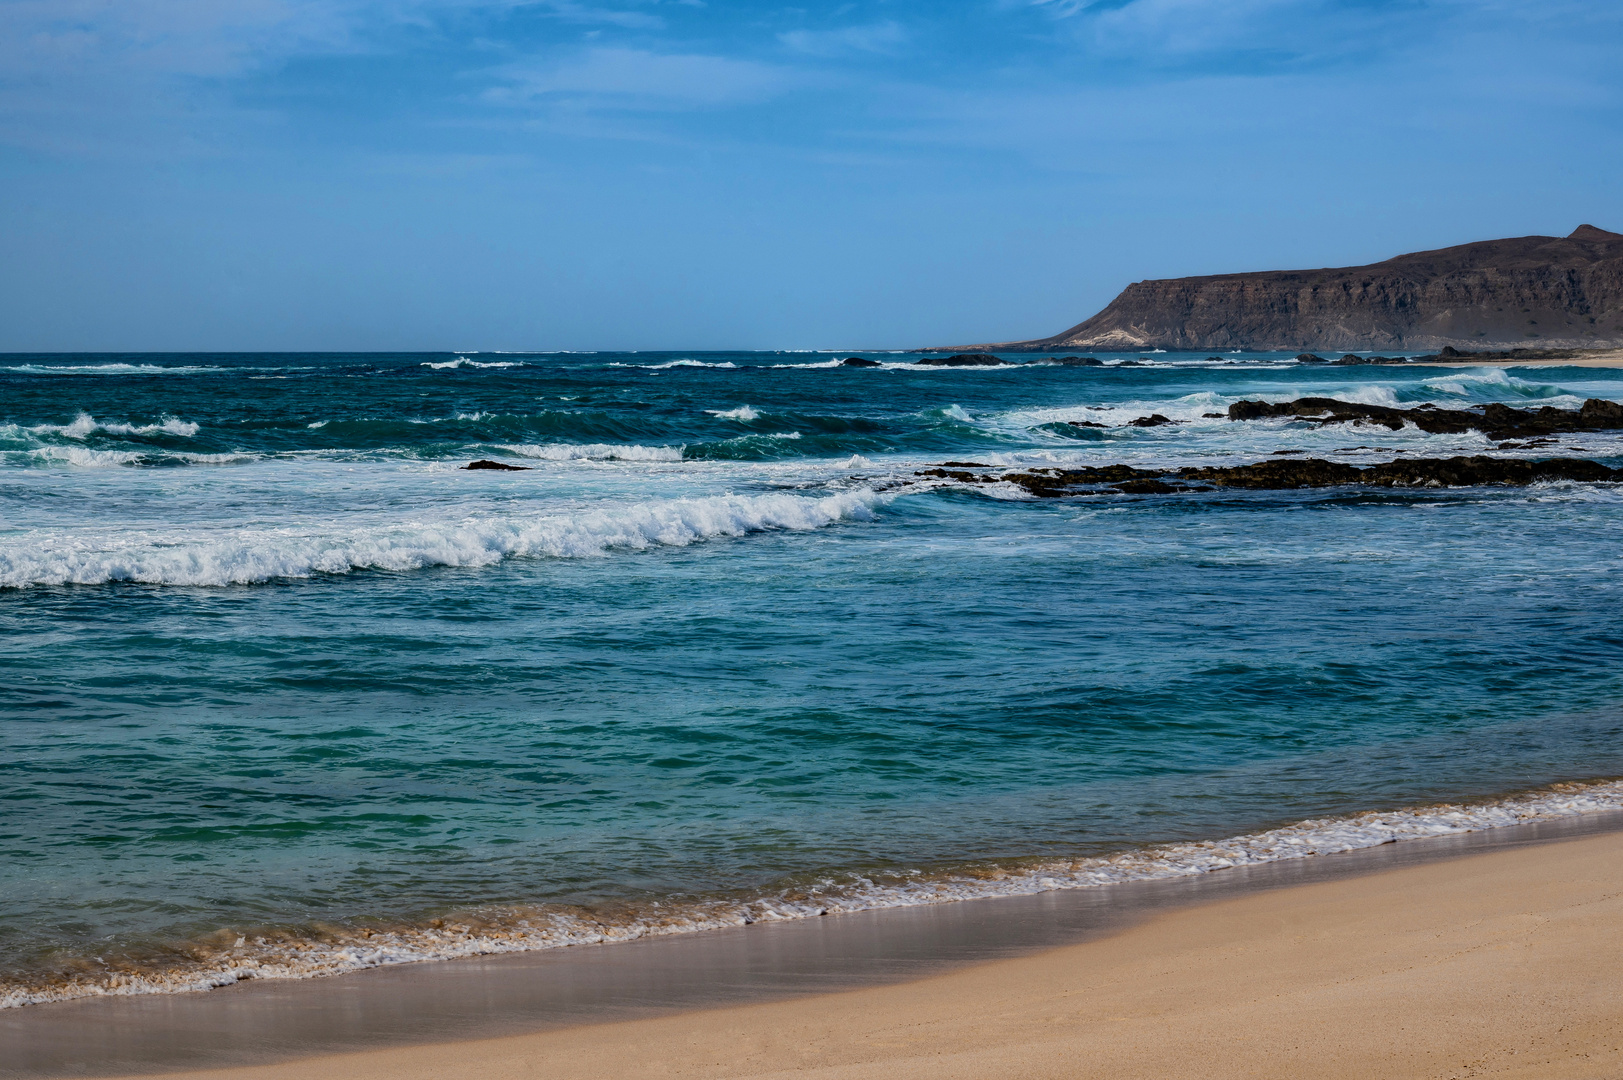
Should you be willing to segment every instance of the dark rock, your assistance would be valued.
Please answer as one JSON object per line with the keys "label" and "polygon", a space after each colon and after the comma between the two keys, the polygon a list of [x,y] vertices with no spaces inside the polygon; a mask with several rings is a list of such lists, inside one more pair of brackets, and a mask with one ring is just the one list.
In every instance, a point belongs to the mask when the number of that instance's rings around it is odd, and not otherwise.
{"label": "dark rock", "polygon": [[1525,361],[1571,359],[1581,357],[1586,350],[1570,348],[1563,349],[1555,348],[1536,349],[1516,348],[1506,350],[1470,352],[1457,350],[1452,347],[1445,347],[1437,353],[1414,357],[1415,362],[1428,362],[1466,364],[1481,361]]}
{"label": "dark rock", "polygon": [[1311,353],[1301,353],[1295,358],[1298,363],[1328,363],[1324,358]]}
{"label": "dark rock", "polygon": [[1536,411],[1514,409],[1501,403],[1489,403],[1479,412],[1443,409],[1427,404],[1409,410],[1348,402],[1330,398],[1309,397],[1281,403],[1242,401],[1230,405],[1228,415],[1231,420],[1250,420],[1273,417],[1299,417],[1321,423],[1373,423],[1398,431],[1408,422],[1429,433],[1460,433],[1480,430],[1496,441],[1577,431],[1623,428],[1623,405],[1603,399],[1589,399],[1580,410],[1561,410],[1546,406]]}
{"label": "dark rock", "polygon": [[1179,478],[1211,482],[1217,486],[1273,490],[1358,484],[1388,487],[1453,487],[1492,484],[1525,485],[1541,480],[1568,479],[1589,482],[1623,480],[1623,472],[1590,460],[1565,458],[1531,461],[1476,456],[1441,459],[1403,459],[1363,468],[1318,459],[1266,462],[1234,467],[1180,469]]}
{"label": "dark rock", "polygon": [[1605,399],[1590,399],[1585,401],[1578,413],[1581,420],[1595,427],[1623,427],[1623,404]]}
{"label": "dark rock", "polygon": [[1063,357],[1051,356],[1040,360],[1031,361],[1035,364],[1066,366],[1091,367],[1104,366],[1102,361],[1094,357],[1089,356],[1077,357]]}
{"label": "dark rock", "polygon": [[942,467],[955,468],[989,468],[990,466],[984,463],[972,462],[948,461],[941,463]]}
{"label": "dark rock", "polygon": [[1227,417],[1227,413],[1204,413],[1201,418],[1221,419]]}
{"label": "dark rock", "polygon": [[1106,425],[1094,422],[1084,421],[1066,421],[1069,426],[1081,428],[1098,428],[1100,429],[1108,427]]}
{"label": "dark rock", "polygon": [[1494,484],[1525,485],[1539,481],[1564,479],[1585,482],[1623,482],[1623,471],[1588,459],[1556,458],[1541,461],[1464,456],[1449,458],[1409,458],[1361,467],[1319,459],[1269,460],[1241,466],[1185,468],[1173,474],[1121,465],[1072,469],[1044,468],[998,474],[936,469],[920,471],[915,475],[950,479],[969,484],[1013,483],[1036,497],[1054,498],[1112,491],[1137,494],[1166,494],[1226,488],[1281,490],[1356,485],[1386,487],[1458,487]]}
{"label": "dark rock", "polygon": [[859,357],[849,357],[842,360],[843,366],[867,368],[878,367],[882,366],[882,362]]}
{"label": "dark rock", "polygon": [[1156,427],[1178,423],[1160,414],[1154,414],[1150,416],[1137,418],[1129,422],[1129,426],[1144,428]]}
{"label": "dark rock", "polygon": [[481,458],[462,467],[463,470],[527,471],[531,471],[530,467],[518,466]]}
{"label": "dark rock", "polygon": [[975,353],[971,352],[939,357],[925,357],[916,361],[918,365],[953,367],[998,366],[1011,363],[989,353]]}
{"label": "dark rock", "polygon": [[1379,364],[1383,365],[1408,363],[1405,359],[1400,357],[1396,358],[1381,356],[1375,356],[1363,357],[1349,353],[1332,362],[1336,365],[1364,365]]}

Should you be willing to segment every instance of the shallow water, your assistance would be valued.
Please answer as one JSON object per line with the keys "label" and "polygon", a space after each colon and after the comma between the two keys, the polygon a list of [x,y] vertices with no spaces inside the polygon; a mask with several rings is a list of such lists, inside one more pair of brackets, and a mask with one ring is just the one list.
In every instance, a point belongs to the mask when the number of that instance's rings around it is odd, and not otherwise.
{"label": "shallow water", "polygon": [[[1322,395],[1389,404],[1577,404],[1588,396],[1623,398],[1623,371],[1558,369],[1303,368],[1277,356],[1153,357],[1142,367],[921,370],[895,355],[879,370],[830,366],[839,356],[799,354],[0,357],[0,635],[0,1001],[213,985],[240,977],[319,973],[403,959],[629,936],[727,922],[1147,876],[1618,804],[1615,787],[1571,788],[1505,803],[1514,792],[1623,774],[1620,490],[1582,483],[1466,490],[1247,492],[1022,500],[1003,490],[898,483],[939,461],[1170,464],[1252,461],[1286,448],[1356,462],[1486,450],[1485,437],[1207,417],[1239,398]],[[1623,438],[1591,432],[1525,457],[1577,452],[1623,466]],[[531,465],[528,473],[461,472],[474,457]],[[1151,430],[1119,426],[1154,411],[1185,423]],[[1348,818],[1448,801],[1470,809]]]}

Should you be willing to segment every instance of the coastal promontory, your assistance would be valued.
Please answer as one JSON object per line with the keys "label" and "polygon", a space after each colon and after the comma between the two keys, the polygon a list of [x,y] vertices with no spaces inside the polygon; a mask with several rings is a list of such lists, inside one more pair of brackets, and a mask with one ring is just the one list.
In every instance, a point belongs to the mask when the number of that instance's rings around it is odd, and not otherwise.
{"label": "coastal promontory", "polygon": [[1585,224],[1566,237],[1534,236],[1488,241],[1402,255],[1367,266],[1243,273],[1134,282],[1096,315],[1060,333],[1041,339],[959,347],[977,351],[1122,350],[1410,350],[1516,348],[1623,348],[1623,235]]}

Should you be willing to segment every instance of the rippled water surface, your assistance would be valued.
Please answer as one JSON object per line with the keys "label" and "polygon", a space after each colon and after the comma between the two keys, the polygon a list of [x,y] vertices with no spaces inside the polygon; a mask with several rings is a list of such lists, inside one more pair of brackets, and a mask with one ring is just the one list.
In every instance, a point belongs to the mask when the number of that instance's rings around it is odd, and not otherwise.
{"label": "rippled water surface", "polygon": [[[1483,436],[1218,418],[1234,400],[1322,395],[1382,404],[1577,404],[1587,397],[1623,398],[1623,372],[1581,369],[1306,368],[1274,356],[1150,357],[1139,366],[921,369],[899,354],[860,370],[829,354],[0,356],[0,996],[7,1004],[123,988],[178,988],[481,949],[574,940],[918,896],[1091,858],[1250,834],[1312,818],[1467,800],[1623,774],[1622,492],[1612,486],[1107,495],[1035,501],[1001,489],[903,483],[938,462],[1171,465],[1254,461],[1286,449],[1355,463],[1490,450]],[[1620,433],[1584,433],[1542,450],[1623,464]],[[528,466],[527,472],[463,472],[478,457]],[[1153,429],[1125,425],[1154,412],[1181,422]]]}

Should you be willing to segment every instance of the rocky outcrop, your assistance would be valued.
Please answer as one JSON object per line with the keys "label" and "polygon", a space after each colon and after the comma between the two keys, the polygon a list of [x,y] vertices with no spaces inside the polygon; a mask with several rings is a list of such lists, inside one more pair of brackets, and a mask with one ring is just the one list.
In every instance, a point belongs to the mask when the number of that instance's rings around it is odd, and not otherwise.
{"label": "rocky outcrop", "polygon": [[965,352],[944,356],[933,356],[921,358],[915,362],[920,365],[953,367],[976,366],[1001,366],[1011,363],[994,355],[982,352]]}
{"label": "rocky outcrop", "polygon": [[1377,264],[1345,268],[1247,273],[1136,282],[1128,287],[1100,313],[1062,333],[1038,340],[962,348],[1046,351],[1065,348],[1125,351],[1155,347],[1173,350],[1434,350],[1449,346],[1466,349],[1623,347],[1623,235],[1584,225],[1565,238],[1535,236],[1482,242],[1400,256]]}
{"label": "rocky outcrop", "polygon": [[1557,458],[1535,461],[1474,456],[1443,459],[1400,459],[1364,468],[1317,459],[1262,462],[1246,466],[1184,469],[1178,474],[1182,479],[1209,482],[1215,486],[1274,490],[1323,487],[1351,484],[1390,487],[1457,487],[1493,484],[1526,485],[1537,481],[1562,479],[1589,482],[1612,482],[1623,480],[1623,472],[1587,459]]}
{"label": "rocky outcrop", "polygon": [[1555,458],[1536,461],[1481,456],[1403,459],[1362,467],[1317,458],[1266,461],[1240,466],[1186,468],[1169,472],[1138,469],[1124,465],[1070,469],[1038,469],[991,474],[938,468],[917,473],[920,477],[952,480],[970,484],[1011,483],[1037,497],[1048,498],[1117,492],[1131,494],[1169,494],[1225,488],[1283,490],[1354,485],[1385,487],[1460,487],[1497,484],[1523,486],[1540,481],[1623,482],[1623,471],[1588,459]]}
{"label": "rocky outcrop", "polygon": [[1228,406],[1228,419],[1239,421],[1279,417],[1297,417],[1321,423],[1372,423],[1397,431],[1409,423],[1428,433],[1461,433],[1479,430],[1495,441],[1542,437],[1560,433],[1623,428],[1623,405],[1606,399],[1588,399],[1579,410],[1562,410],[1547,406],[1536,410],[1519,410],[1500,403],[1489,403],[1479,411],[1440,409],[1430,405],[1407,409],[1348,402],[1330,398],[1312,397],[1277,403],[1243,400]]}
{"label": "rocky outcrop", "polygon": [[860,357],[847,357],[842,362],[843,366],[869,368],[883,366],[882,362]]}
{"label": "rocky outcrop", "polygon": [[531,471],[530,467],[518,466],[482,458],[462,467],[464,471],[492,470],[497,471]]}

